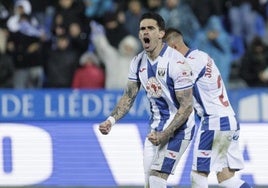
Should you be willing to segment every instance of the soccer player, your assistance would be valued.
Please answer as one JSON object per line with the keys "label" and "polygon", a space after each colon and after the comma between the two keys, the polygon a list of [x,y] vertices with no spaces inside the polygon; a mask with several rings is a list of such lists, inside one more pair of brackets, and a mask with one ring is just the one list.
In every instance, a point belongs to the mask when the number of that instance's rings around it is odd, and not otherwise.
{"label": "soccer player", "polygon": [[235,116],[233,109],[229,101],[224,83],[222,81],[220,73],[212,58],[206,53],[197,49],[189,49],[185,44],[181,32],[173,28],[168,28],[165,33],[164,41],[171,47],[182,53],[186,58],[193,71],[195,83],[193,88],[194,100],[194,107],[198,115],[201,118],[199,127],[197,131],[194,147],[193,162],[191,176],[192,188],[208,188],[208,182],[207,178],[210,172],[212,171],[216,172],[218,182],[220,186],[228,188],[249,188],[250,186],[244,181],[235,176],[235,172],[243,168],[243,159],[242,154],[239,149],[239,136],[240,128]]}
{"label": "soccer player", "polygon": [[165,23],[163,19],[159,14],[153,13],[145,13],[140,17],[139,38],[143,46],[144,50],[140,53],[131,61],[129,73],[128,82],[123,95],[116,106],[107,119],[99,125],[99,129],[102,134],[108,134],[115,122],[122,118],[130,109],[141,86],[145,89],[150,104],[152,115],[149,124],[149,131],[144,146],[144,156],[145,188],[166,188],[169,175],[173,173],[182,155],[187,148],[194,134],[194,118],[192,89],[193,83],[192,76],[192,72],[183,55],[167,45],[162,40],[165,34]]}

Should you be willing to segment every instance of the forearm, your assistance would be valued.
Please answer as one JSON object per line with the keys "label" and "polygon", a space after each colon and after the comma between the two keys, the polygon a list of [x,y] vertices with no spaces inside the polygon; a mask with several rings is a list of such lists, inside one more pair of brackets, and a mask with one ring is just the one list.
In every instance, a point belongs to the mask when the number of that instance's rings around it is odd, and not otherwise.
{"label": "forearm", "polygon": [[169,137],[173,136],[175,131],[178,129],[185,123],[192,112],[193,109],[191,105],[188,106],[184,108],[180,108],[176,114],[174,118],[169,125],[164,131],[166,135],[169,135]]}
{"label": "forearm", "polygon": [[112,111],[110,116],[111,116],[117,121],[123,117],[128,113],[134,102],[138,92],[139,88],[137,84],[138,83],[134,83],[128,82],[127,87],[125,90],[123,95],[116,106],[113,111]]}
{"label": "forearm", "polygon": [[116,107],[115,107],[113,111],[112,111],[110,116],[114,117],[116,121],[120,119],[126,115],[129,111],[132,106],[132,105],[134,101],[133,99],[129,98],[129,97],[124,95],[120,100]]}
{"label": "forearm", "polygon": [[175,93],[180,106],[174,118],[169,125],[164,131],[167,134],[171,136],[173,135],[175,131],[179,128],[185,123],[192,112],[193,108],[193,102],[192,89],[189,89]]}

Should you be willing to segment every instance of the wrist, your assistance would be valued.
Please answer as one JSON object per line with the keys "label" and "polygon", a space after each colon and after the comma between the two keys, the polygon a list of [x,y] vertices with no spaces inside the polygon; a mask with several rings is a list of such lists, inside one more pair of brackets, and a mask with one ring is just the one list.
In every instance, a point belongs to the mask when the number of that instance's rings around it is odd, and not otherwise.
{"label": "wrist", "polygon": [[112,116],[110,116],[106,119],[110,121],[112,126],[116,123],[116,121],[114,117]]}

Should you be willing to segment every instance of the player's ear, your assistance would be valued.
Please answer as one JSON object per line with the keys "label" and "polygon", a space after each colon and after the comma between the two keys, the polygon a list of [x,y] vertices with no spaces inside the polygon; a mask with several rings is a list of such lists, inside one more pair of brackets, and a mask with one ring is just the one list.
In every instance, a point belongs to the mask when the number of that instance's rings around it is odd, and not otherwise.
{"label": "player's ear", "polygon": [[165,31],[163,30],[162,29],[159,33],[159,38],[163,39],[163,38],[165,35]]}

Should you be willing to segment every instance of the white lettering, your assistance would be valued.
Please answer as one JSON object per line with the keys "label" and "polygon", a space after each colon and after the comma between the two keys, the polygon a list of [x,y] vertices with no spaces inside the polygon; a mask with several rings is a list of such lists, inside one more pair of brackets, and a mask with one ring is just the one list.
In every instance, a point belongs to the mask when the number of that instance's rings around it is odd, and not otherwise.
{"label": "white lettering", "polygon": [[115,97],[118,95],[111,94],[107,94],[103,96],[103,114],[106,116],[108,116],[111,112],[115,106],[116,102],[117,102],[117,98]]}
{"label": "white lettering", "polygon": [[69,115],[72,117],[78,117],[80,116],[80,112],[81,106],[80,107],[81,102],[79,102],[80,98],[81,98],[77,92],[75,92],[69,96]]}
{"label": "white lettering", "polygon": [[[0,157],[0,186],[20,186],[31,185],[35,184],[40,183],[45,180],[51,176],[53,167],[52,146],[52,140],[50,136],[47,132],[42,129],[33,126],[22,124],[0,123],[0,140],[3,140],[5,138],[10,138],[11,142],[10,141],[11,154],[10,158],[9,165],[11,164],[9,173],[4,171],[5,167],[4,166],[7,161],[5,161],[3,156]],[[0,142],[0,153],[3,154],[3,142]]]}
{"label": "white lettering", "polygon": [[33,107],[34,107],[33,102],[33,96],[31,95],[23,95],[22,98],[22,115],[26,117],[32,117],[34,116],[34,112]]}
{"label": "white lettering", "polygon": [[61,93],[58,97],[58,108],[59,116],[64,117],[65,115],[65,96],[62,94]]}
{"label": "white lettering", "polygon": [[258,95],[251,95],[248,97],[246,97],[240,100],[239,103],[238,112],[239,110],[239,117],[240,121],[259,121],[260,119],[259,114],[260,114],[258,106],[259,106],[258,97]]}
{"label": "white lettering", "polygon": [[140,138],[139,132],[135,124],[117,124],[109,134],[109,136],[103,136],[99,131],[97,125],[94,125],[94,130],[96,134],[111,170],[116,181],[118,185],[126,185],[133,184],[142,185],[144,181],[143,166],[143,144]]}
{"label": "white lettering", "polygon": [[252,95],[240,99],[239,102],[238,110],[239,114],[239,118],[240,120],[245,122],[249,121],[260,122],[268,121],[268,112],[267,114],[268,106],[268,94],[252,94]]}
{"label": "white lettering", "polygon": [[262,114],[261,112],[262,118],[262,120],[266,122],[268,122],[268,112],[267,114],[268,110],[268,94],[262,94],[261,97],[261,101],[262,101],[260,105],[261,105],[262,109]]}
{"label": "white lettering", "polygon": [[[94,125],[94,130],[100,144],[105,155],[110,168],[116,181],[119,186],[123,186],[131,184],[139,185],[143,185],[144,181],[143,173],[142,156],[143,155],[142,144],[138,130],[135,124],[117,124],[112,130],[107,137],[99,134],[98,125]],[[268,132],[268,128],[267,124],[263,125],[257,124],[241,124],[240,144],[241,152],[246,151],[249,159],[245,161],[245,168],[237,173],[240,176],[247,175],[252,176],[256,185],[268,185],[268,180],[266,174],[268,170],[267,162],[268,154],[265,150],[267,147],[268,138],[264,132]],[[190,176],[191,165],[187,166],[186,165],[192,153],[192,145],[190,145],[181,159],[178,166],[175,171],[175,174],[169,177],[168,184],[172,186],[177,186],[183,176]],[[211,173],[209,177],[209,185],[217,185],[217,180],[215,174]],[[135,154],[131,153],[135,150]],[[191,182],[183,182],[187,184]]]}
{"label": "white lettering", "polygon": [[19,98],[14,95],[8,94],[7,95],[3,95],[2,98],[2,113],[4,117],[13,117],[19,114],[21,108],[21,104]]}
{"label": "white lettering", "polygon": [[82,108],[83,116],[88,117],[93,117],[101,113],[102,107],[103,105],[101,99],[98,95],[88,94],[87,95],[83,95],[82,100]]}
{"label": "white lettering", "polygon": [[61,116],[59,117],[64,117],[65,113],[65,96],[63,94],[59,94],[56,99],[58,100],[52,99],[51,95],[45,95],[44,97],[45,103],[44,101],[45,108],[44,110],[45,116],[50,117],[56,117]]}
{"label": "white lettering", "polygon": [[23,94],[21,99],[14,95],[8,94],[2,96],[2,115],[5,117],[14,117],[20,114],[25,117],[32,117],[34,116],[34,112],[33,107],[34,107],[33,102],[33,97],[34,96],[30,95],[25,94],[24,96]]}
{"label": "white lettering", "polygon": [[[237,174],[241,176],[244,175],[252,175],[254,180],[255,185],[268,185],[268,181],[267,176],[268,167],[267,163],[268,153],[265,151],[267,147],[268,139],[268,138],[265,133],[268,131],[268,127],[267,124],[241,124],[240,138],[240,144],[241,152],[246,151],[249,158],[249,160],[245,160],[245,166],[243,170],[237,172]],[[212,174],[209,179],[209,182],[214,185],[217,184],[217,180],[215,174]]]}
{"label": "white lettering", "polygon": [[44,98],[45,102],[44,103],[45,107],[44,112],[45,110],[45,116],[50,117],[55,117],[57,116],[57,112],[54,110],[53,112],[52,107],[52,100],[50,95],[45,95]]}

